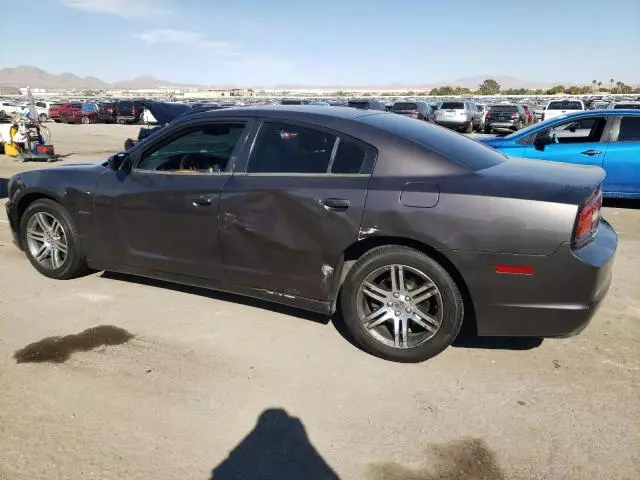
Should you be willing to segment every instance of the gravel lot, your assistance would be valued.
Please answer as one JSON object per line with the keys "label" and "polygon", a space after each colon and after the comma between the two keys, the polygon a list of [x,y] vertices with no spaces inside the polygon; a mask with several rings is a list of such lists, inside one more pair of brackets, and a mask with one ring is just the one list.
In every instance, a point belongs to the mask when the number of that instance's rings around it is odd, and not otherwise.
{"label": "gravel lot", "polygon": [[[347,342],[329,319],[238,297],[101,272],[71,281],[52,281],[38,274],[13,244],[3,212],[0,221],[0,479],[197,479],[330,478],[383,480],[614,479],[640,479],[640,276],[640,202],[609,205],[604,213],[621,235],[611,292],[589,327],[578,337],[540,342],[492,339],[467,339],[427,363],[415,365],[394,364],[369,356]],[[104,159],[137,131],[138,126],[96,125],[51,125],[56,150],[66,156],[62,163]],[[0,155],[0,179],[43,164],[20,164]]]}

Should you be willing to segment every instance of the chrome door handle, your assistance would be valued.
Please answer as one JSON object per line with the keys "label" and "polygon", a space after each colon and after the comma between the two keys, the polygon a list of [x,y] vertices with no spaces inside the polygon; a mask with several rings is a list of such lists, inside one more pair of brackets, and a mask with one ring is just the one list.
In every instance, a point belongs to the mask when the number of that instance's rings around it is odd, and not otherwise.
{"label": "chrome door handle", "polygon": [[603,152],[591,149],[589,150],[587,150],[580,153],[583,155],[592,156],[601,154]]}

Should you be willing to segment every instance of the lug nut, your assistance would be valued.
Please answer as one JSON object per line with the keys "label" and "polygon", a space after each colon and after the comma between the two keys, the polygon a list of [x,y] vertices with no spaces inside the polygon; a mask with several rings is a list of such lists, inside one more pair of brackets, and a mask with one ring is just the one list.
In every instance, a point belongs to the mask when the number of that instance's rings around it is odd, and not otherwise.
{"label": "lug nut", "polygon": [[411,313],[412,311],[412,309],[411,308],[407,308],[406,311],[407,313]]}
{"label": "lug nut", "polygon": [[389,301],[387,304],[387,306],[391,307],[392,305],[393,307],[393,302]]}
{"label": "lug nut", "polygon": [[399,296],[399,293],[396,292],[392,295],[396,298],[400,297]]}
{"label": "lug nut", "polygon": [[405,301],[409,301],[412,299],[408,296],[406,296],[405,299]]}
{"label": "lug nut", "polygon": [[398,316],[400,316],[401,312],[399,311],[395,311],[395,315]]}

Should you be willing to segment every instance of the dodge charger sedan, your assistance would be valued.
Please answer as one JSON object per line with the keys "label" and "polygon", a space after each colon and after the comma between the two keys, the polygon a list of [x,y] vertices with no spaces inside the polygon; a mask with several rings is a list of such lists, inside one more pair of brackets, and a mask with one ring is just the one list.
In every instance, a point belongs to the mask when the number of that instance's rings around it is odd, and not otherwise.
{"label": "dodge charger sedan", "polygon": [[116,271],[251,296],[330,315],[339,310],[356,343],[373,354],[396,361],[422,361],[439,353],[453,341],[465,321],[481,335],[557,337],[575,334],[585,327],[608,290],[618,235],[600,215],[603,169],[547,162],[509,159],[493,149],[444,128],[382,111],[306,106],[276,106],[196,112],[184,116],[104,164],[72,165],[22,173],[10,179],[7,212],[16,242],[38,272],[55,279],[69,279],[91,269]]}

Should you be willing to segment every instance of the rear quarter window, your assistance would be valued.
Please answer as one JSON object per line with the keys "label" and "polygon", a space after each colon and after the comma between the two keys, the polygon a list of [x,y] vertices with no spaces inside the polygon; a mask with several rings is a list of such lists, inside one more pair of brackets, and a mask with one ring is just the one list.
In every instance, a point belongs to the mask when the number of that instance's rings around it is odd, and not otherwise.
{"label": "rear quarter window", "polygon": [[492,167],[505,162],[505,157],[494,149],[469,138],[449,130],[413,120],[404,116],[387,114],[389,115],[373,115],[360,118],[358,121],[384,130],[420,145],[458,164],[475,171]]}
{"label": "rear quarter window", "polygon": [[550,102],[546,110],[582,110],[583,108],[581,103],[576,101],[559,101],[555,102]]}
{"label": "rear quarter window", "polygon": [[398,102],[393,105],[392,108],[393,111],[412,110],[417,110],[419,106],[415,103],[409,102]]}

